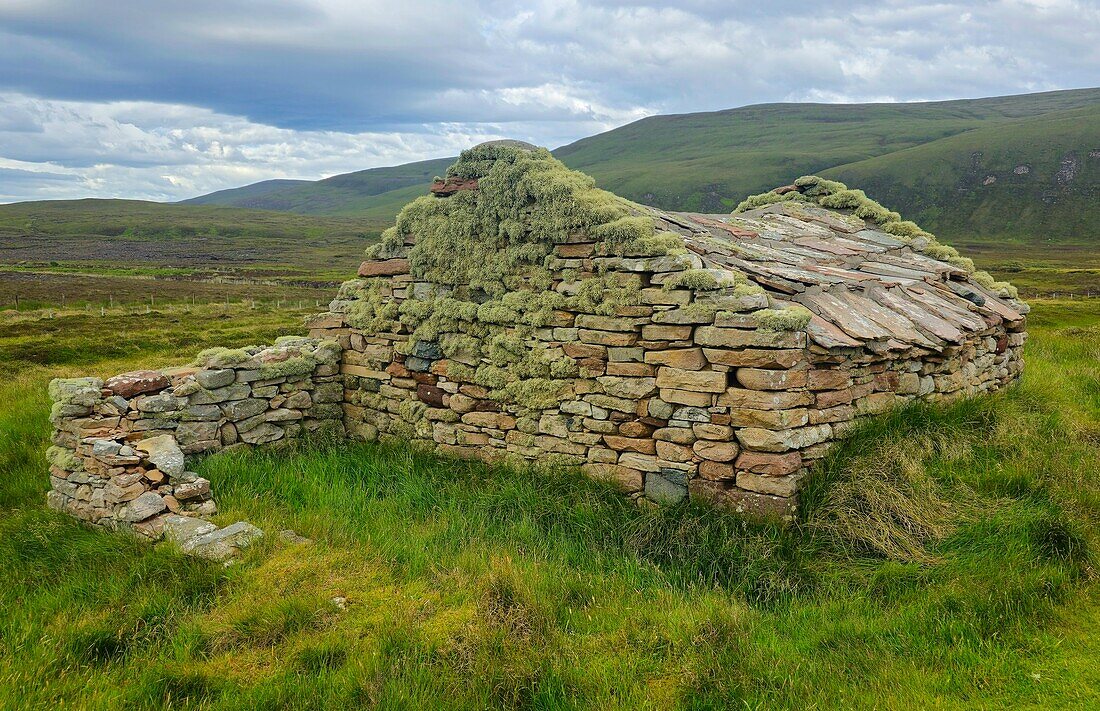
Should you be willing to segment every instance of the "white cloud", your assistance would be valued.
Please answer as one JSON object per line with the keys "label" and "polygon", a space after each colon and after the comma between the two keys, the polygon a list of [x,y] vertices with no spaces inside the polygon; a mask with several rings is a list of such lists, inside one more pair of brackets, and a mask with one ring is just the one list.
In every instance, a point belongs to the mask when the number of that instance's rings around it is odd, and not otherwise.
{"label": "white cloud", "polygon": [[95,194],[171,199],[273,177],[315,178],[339,172],[452,154],[473,142],[502,135],[553,146],[658,112],[712,110],[768,101],[912,101],[982,96],[1094,85],[1100,73],[1100,5],[1093,0],[937,0],[820,0],[812,5],[719,0],[531,0],[521,3],[505,0],[271,0],[258,12],[255,0],[86,0],[9,0],[0,4],[0,93],[0,156],[17,165],[0,177],[0,199]]}

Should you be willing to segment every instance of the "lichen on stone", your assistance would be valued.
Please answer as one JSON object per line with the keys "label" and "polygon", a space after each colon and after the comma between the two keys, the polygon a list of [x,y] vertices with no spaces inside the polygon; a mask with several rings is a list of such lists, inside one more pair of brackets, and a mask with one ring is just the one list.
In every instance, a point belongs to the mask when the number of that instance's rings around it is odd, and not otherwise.
{"label": "lichen on stone", "polygon": [[337,298],[351,326],[370,331],[400,330],[411,335],[404,351],[410,353],[421,343],[436,343],[447,358],[456,356],[473,368],[472,379],[506,400],[519,393],[524,401],[543,400],[558,388],[539,382],[527,387],[512,384],[519,380],[552,382],[576,375],[576,361],[544,351],[531,330],[551,326],[559,309],[614,316],[619,308],[638,304],[640,279],[618,279],[606,273],[583,278],[572,266],[570,277],[581,284],[568,296],[554,290],[555,277],[569,261],[555,256],[555,245],[588,240],[595,242],[597,255],[665,256],[684,250],[683,239],[674,233],[656,233],[654,220],[640,206],[596,188],[591,177],[568,169],[543,149],[529,149],[506,144],[488,144],[464,151],[448,171],[447,178],[477,179],[476,190],[460,190],[446,197],[426,196],[408,203],[369,254],[375,258],[407,257],[414,280],[444,287],[448,294],[411,295],[397,308],[388,294],[360,279],[348,285]]}
{"label": "lichen on stone", "polygon": [[49,463],[59,469],[71,472],[81,471],[83,468],[83,461],[72,450],[52,444],[46,451],[46,458]]}
{"label": "lichen on stone", "polygon": [[372,333],[394,331],[398,325],[399,305],[390,296],[386,279],[374,278],[365,280],[359,279],[349,281],[342,284],[337,299],[346,302],[345,317],[350,326]]}
{"label": "lichen on stone", "polygon": [[766,331],[799,331],[805,329],[812,317],[812,312],[800,305],[791,305],[781,308],[768,308],[755,311],[752,315],[757,321],[759,328]]}

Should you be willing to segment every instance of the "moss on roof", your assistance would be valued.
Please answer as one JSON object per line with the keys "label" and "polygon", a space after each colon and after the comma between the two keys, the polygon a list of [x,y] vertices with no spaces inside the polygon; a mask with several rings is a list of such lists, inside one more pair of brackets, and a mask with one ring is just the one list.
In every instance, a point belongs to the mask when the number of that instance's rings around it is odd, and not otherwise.
{"label": "moss on roof", "polygon": [[849,211],[855,216],[872,222],[889,234],[929,257],[948,263],[967,272],[976,283],[1003,297],[1015,299],[1019,296],[1010,283],[996,281],[987,272],[976,270],[973,260],[961,256],[954,248],[939,242],[936,237],[912,221],[904,220],[900,214],[888,209],[866,195],[862,190],[851,189],[843,183],[814,176],[803,176],[794,181],[793,186],[785,186],[746,198],[733,210],[734,215],[780,202],[800,202],[814,204],[824,208]]}

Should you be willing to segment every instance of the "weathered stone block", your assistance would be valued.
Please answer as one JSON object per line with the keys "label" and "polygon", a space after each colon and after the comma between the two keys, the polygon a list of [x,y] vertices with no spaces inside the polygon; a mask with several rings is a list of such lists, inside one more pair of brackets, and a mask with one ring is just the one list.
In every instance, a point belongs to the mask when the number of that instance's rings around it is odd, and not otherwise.
{"label": "weathered stone block", "polygon": [[807,447],[829,439],[832,432],[831,425],[823,424],[788,430],[777,431],[750,427],[738,429],[735,434],[741,445],[749,449],[767,452],[782,452]]}
{"label": "weathered stone block", "polygon": [[686,481],[674,481],[667,476],[665,469],[660,472],[650,471],[645,478],[645,497],[660,504],[673,504],[683,500],[688,496],[688,491]]}
{"label": "weathered stone block", "polygon": [[104,382],[103,387],[124,398],[132,398],[138,395],[149,393],[155,393],[167,388],[170,384],[168,377],[160,371],[148,370],[138,370],[114,376]]}
{"label": "weathered stone block", "polygon": [[723,328],[715,326],[700,326],[695,333],[695,339],[700,345],[727,348],[766,347],[788,349],[801,349],[807,347],[806,333],[795,331],[770,331],[759,329],[743,329]]}
{"label": "weathered stone block", "polygon": [[735,442],[727,441],[697,440],[693,445],[693,451],[700,457],[707,460],[721,462],[729,462],[734,460],[737,456],[739,452],[739,445]]}
{"label": "weathered stone block", "polygon": [[710,393],[723,393],[727,387],[727,375],[723,372],[689,370],[665,366],[658,369],[656,385],[661,388],[665,388]]}
{"label": "weathered stone block", "polygon": [[647,351],[644,356],[644,361],[649,364],[666,366],[683,370],[701,370],[707,363],[701,348],[684,348],[658,351]]}
{"label": "weathered stone block", "polygon": [[798,452],[791,452],[783,454],[757,452],[745,450],[741,452],[735,462],[735,468],[766,476],[780,477],[797,472],[802,467],[802,458]]}
{"label": "weathered stone block", "polygon": [[736,372],[736,379],[743,387],[755,390],[785,390],[805,387],[806,381],[806,372],[797,370],[772,370],[753,368],[739,368]]}

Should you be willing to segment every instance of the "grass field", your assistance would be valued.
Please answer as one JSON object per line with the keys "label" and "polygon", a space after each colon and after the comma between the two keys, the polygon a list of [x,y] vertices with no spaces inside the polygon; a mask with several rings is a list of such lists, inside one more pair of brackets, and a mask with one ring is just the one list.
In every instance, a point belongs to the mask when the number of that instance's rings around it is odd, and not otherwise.
{"label": "grass field", "polygon": [[224,569],[114,535],[90,530],[45,509],[46,381],[57,374],[112,374],[130,366],[181,363],[205,344],[254,343],[295,328],[299,315],[275,310],[219,317],[212,305],[187,313],[122,315],[112,334],[88,314],[21,323],[0,333],[0,698],[2,708],[542,708],[1082,708],[1100,705],[1100,586],[1094,573],[1100,526],[1100,300],[1036,302],[1023,382],[1007,393],[944,407],[913,407],[867,425],[829,459],[809,491],[805,518],[789,529],[745,525],[736,518],[700,508],[638,509],[613,492],[572,473],[515,471],[443,460],[406,450],[366,445],[210,457],[199,468],[213,483],[225,522],[247,517],[270,533],[290,527],[315,542],[287,544],[274,535],[238,565]]}

